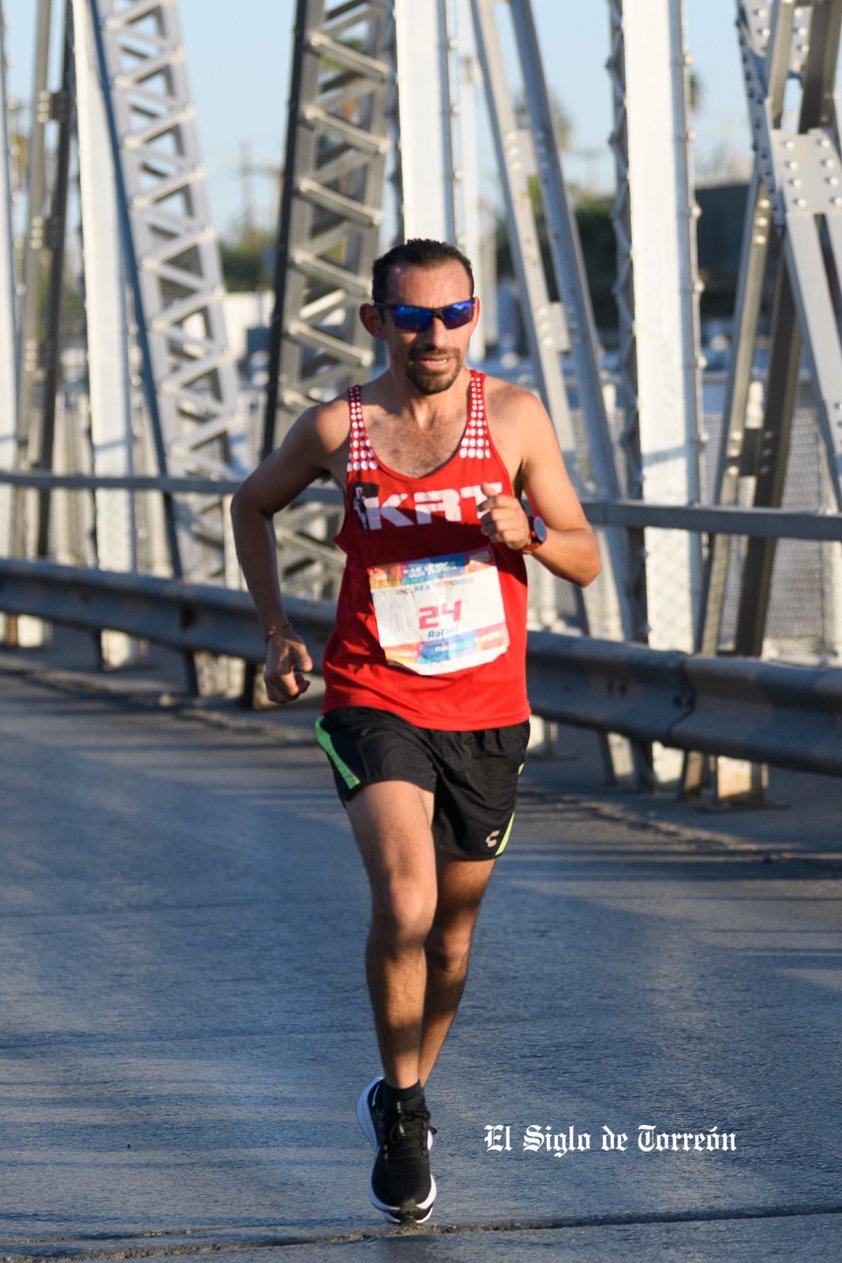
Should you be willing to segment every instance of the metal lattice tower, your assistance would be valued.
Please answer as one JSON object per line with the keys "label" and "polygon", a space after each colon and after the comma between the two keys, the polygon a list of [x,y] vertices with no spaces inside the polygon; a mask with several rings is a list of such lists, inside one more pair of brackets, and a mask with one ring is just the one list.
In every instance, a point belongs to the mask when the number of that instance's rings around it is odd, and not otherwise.
{"label": "metal lattice tower", "polygon": [[[105,93],[106,117],[112,144],[118,210],[144,375],[145,402],[154,441],[157,472],[168,475],[241,476],[251,464],[248,437],[239,410],[237,377],[224,326],[222,269],[217,238],[210,217],[176,0],[90,0],[96,52]],[[196,580],[237,580],[232,548],[226,546],[227,520],[221,496],[182,497],[177,506],[166,500],[171,570]]]}
{"label": "metal lattice tower", "polygon": [[328,3],[323,0],[299,0],[296,21],[283,193],[280,212],[276,274],[276,301],[271,330],[270,383],[263,442],[263,454],[270,452],[297,414],[312,403],[339,393],[374,361],[370,341],[357,322],[357,305],[369,297],[371,264],[378,253],[388,140],[387,114],[393,79],[388,56],[392,34],[389,4],[362,0]]}

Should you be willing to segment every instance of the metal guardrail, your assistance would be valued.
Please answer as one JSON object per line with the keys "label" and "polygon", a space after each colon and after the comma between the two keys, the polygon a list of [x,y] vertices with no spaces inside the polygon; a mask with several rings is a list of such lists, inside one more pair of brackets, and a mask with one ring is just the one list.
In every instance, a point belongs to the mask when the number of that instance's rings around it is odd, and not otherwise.
{"label": "metal guardrail", "polygon": [[[535,713],[544,718],[686,750],[734,757],[813,772],[842,774],[842,669],[785,665],[746,659],[697,657],[676,651],[665,652],[638,645],[535,631],[529,635],[527,662],[530,694]],[[248,593],[137,574],[120,574],[40,562],[0,559],[0,610],[96,630],[112,629],[188,652],[206,651],[262,663],[264,648]],[[335,606],[289,598],[288,613],[307,641],[316,663],[335,624]]]}
{"label": "metal guardrail", "polygon": [[[582,505],[589,522],[596,527],[643,529],[648,528],[678,530],[703,534],[834,542],[842,542],[842,513],[744,508],[715,505],[670,505],[630,499],[594,500],[583,498]],[[59,474],[43,471],[0,470],[0,484],[45,491],[60,490],[120,490],[138,493],[189,494],[223,496],[234,495],[241,481],[223,478],[140,475],[112,477],[81,474]],[[309,488],[298,497],[296,503],[315,502],[338,506],[342,504],[342,496],[337,487],[317,485]]]}

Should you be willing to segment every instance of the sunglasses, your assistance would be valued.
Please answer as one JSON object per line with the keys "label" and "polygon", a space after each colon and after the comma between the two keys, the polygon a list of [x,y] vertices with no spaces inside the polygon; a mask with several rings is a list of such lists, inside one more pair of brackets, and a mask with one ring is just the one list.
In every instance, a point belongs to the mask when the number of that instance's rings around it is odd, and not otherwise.
{"label": "sunglasses", "polygon": [[435,308],[377,302],[373,304],[377,309],[391,312],[394,326],[399,329],[419,333],[425,332],[431,328],[434,318],[438,317],[443,323],[446,329],[451,330],[464,326],[472,320],[476,299],[472,298],[443,307]]}

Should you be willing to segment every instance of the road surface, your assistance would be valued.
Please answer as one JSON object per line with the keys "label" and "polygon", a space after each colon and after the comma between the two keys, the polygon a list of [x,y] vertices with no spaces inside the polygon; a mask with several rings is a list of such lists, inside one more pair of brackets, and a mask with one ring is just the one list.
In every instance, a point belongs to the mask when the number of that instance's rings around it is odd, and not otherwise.
{"label": "road surface", "polygon": [[402,1231],[378,1221],[366,1198],[370,1154],[353,1118],[355,1096],[377,1066],[361,963],[368,904],[360,864],[305,711],[296,723],[162,705],[157,691],[90,686],[90,677],[45,675],[8,653],[0,662],[3,767],[0,905],[0,1256],[5,1259],[216,1256],[277,1263],[299,1260],[587,1260],[837,1260],[842,1254],[839,1042],[842,965],[839,840],[829,835],[839,784],[809,777],[810,799],[785,812],[726,819],[597,792],[573,734],[557,762],[535,760],[526,775],[513,839],[494,876],[478,928],[473,968],[462,1010],[427,1092],[437,1133],[432,1158],[440,1192],[433,1220],[422,1230]]}

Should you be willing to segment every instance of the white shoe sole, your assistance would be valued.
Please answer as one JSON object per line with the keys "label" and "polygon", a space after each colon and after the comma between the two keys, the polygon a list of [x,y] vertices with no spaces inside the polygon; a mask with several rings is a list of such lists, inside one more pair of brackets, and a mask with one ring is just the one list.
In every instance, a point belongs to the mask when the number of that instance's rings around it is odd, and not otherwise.
{"label": "white shoe sole", "polygon": [[420,1224],[425,1223],[431,1215],[437,1194],[437,1188],[435,1180],[431,1173],[431,1188],[428,1197],[421,1203],[414,1203],[414,1210],[408,1209],[402,1212],[401,1208],[386,1205],[378,1198],[370,1183],[369,1188],[369,1198],[373,1206],[390,1222],[399,1224],[409,1222]]}
{"label": "white shoe sole", "polygon": [[376,1132],[369,1104],[369,1096],[375,1085],[381,1081],[382,1077],[378,1075],[371,1080],[358,1097],[356,1105],[356,1115],[359,1126],[376,1154],[378,1147]]}

